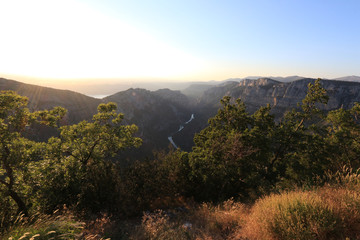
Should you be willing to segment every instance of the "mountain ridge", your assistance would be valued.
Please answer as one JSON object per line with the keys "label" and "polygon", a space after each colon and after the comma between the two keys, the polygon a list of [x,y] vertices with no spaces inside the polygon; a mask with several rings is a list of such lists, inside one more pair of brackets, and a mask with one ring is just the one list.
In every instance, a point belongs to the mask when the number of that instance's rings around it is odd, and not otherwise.
{"label": "mountain ridge", "polygon": [[[185,150],[191,150],[194,134],[207,126],[208,119],[215,115],[220,106],[220,99],[227,95],[235,99],[240,98],[246,105],[247,109],[250,113],[269,103],[272,108],[272,112],[278,119],[291,108],[296,108],[298,103],[305,97],[308,83],[313,83],[315,79],[305,78],[289,82],[283,82],[269,78],[261,78],[257,79],[243,79],[239,81],[226,81],[213,86],[192,85],[196,94],[185,95],[184,91],[161,89],[154,91],[138,88],[133,88],[115,93],[102,99],[98,99],[68,90],[61,90],[33,85],[5,79],[0,79],[0,90],[15,90],[21,95],[28,96],[31,110],[40,110],[57,106],[61,106],[69,109],[65,120],[67,124],[73,124],[83,120],[90,120],[100,103],[115,102],[118,106],[118,112],[124,113],[124,124],[136,124],[139,128],[137,135],[145,141],[140,149],[130,151],[122,156],[139,158],[150,155],[152,151],[167,148],[170,144],[168,137],[172,136],[175,144]],[[349,108],[356,102],[360,102],[360,82],[329,80],[321,80],[323,87],[328,91],[329,103],[323,109],[327,111],[341,107]],[[179,127],[189,120],[193,113],[195,118],[179,132]],[[190,86],[188,90],[190,94],[192,90]]]}

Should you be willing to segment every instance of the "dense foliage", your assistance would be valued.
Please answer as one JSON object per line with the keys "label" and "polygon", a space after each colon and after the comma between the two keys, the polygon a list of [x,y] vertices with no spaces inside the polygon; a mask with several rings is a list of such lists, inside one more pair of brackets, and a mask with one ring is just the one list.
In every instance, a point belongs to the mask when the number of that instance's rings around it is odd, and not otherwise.
{"label": "dense foliage", "polygon": [[14,92],[10,91],[0,93],[0,183],[1,205],[3,214],[11,214],[12,204],[8,199],[10,198],[16,204],[18,213],[21,212],[28,216],[28,208],[24,196],[29,186],[25,178],[26,173],[30,162],[40,160],[44,149],[45,144],[35,142],[23,137],[22,133],[26,131],[30,124],[37,122],[48,125],[56,125],[57,121],[63,117],[65,113],[65,109],[61,108],[56,108],[50,111],[41,111],[30,113],[27,107],[27,98],[18,95]]}
{"label": "dense foliage", "polygon": [[[276,121],[269,105],[260,108],[253,114],[247,113],[245,104],[239,99],[235,100],[225,96],[221,101],[222,107],[214,117],[209,120],[209,125],[194,137],[194,148],[190,153],[171,149],[167,152],[156,152],[152,158],[128,164],[120,164],[120,160],[114,158],[118,152],[130,147],[138,147],[141,143],[141,139],[135,137],[136,125],[122,125],[123,114],[117,113],[115,103],[100,104],[97,113],[91,122],[86,121],[70,126],[59,126],[59,122],[66,113],[64,108],[57,108],[47,111],[30,112],[27,107],[27,99],[11,91],[5,91],[0,93],[0,207],[1,229],[6,230],[20,213],[30,216],[36,213],[50,214],[66,205],[78,214],[87,217],[93,214],[108,213],[122,218],[140,214],[145,210],[182,206],[190,202],[221,202],[230,198],[244,202],[252,202],[262,196],[298,186],[308,187],[324,185],[324,176],[329,172],[336,172],[346,166],[350,169],[359,169],[360,133],[360,104],[355,103],[351,109],[338,109],[328,112],[321,111],[321,104],[326,104],[328,98],[319,80],[309,86],[308,94],[297,109],[289,110],[280,121]],[[59,134],[45,142],[35,142],[25,137],[27,132],[31,130],[33,124],[44,124],[56,128]],[[308,204],[300,199],[301,204],[292,207],[308,208]],[[309,199],[311,207],[317,207],[312,202],[316,200]],[[325,217],[334,213],[324,211]],[[279,218],[275,221],[283,221]]]}
{"label": "dense foliage", "polygon": [[58,121],[66,115],[66,110],[59,107],[54,109],[30,113],[27,107],[28,101],[26,97],[22,97],[11,91],[3,91],[0,96],[0,193],[2,225],[6,225],[16,213],[22,213],[26,216],[36,212],[51,212],[64,204],[75,207],[79,210],[97,211],[109,207],[116,197],[112,197],[117,191],[116,165],[109,161],[105,161],[108,157],[112,157],[119,151],[132,146],[139,146],[142,140],[133,136],[138,127],[132,125],[121,125],[123,115],[116,113],[116,107],[115,103],[100,104],[98,108],[98,114],[94,115],[92,122],[83,121],[75,125],[59,127],[59,136],[50,138],[47,142],[36,142],[24,137],[31,129],[33,124],[44,124],[58,128]]}

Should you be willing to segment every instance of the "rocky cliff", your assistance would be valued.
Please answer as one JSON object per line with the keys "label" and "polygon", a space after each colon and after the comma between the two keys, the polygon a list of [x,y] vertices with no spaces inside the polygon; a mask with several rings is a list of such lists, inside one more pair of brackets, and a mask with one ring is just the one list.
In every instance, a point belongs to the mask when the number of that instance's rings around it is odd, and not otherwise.
{"label": "rocky cliff", "polygon": [[[201,102],[203,104],[213,105],[219,108],[219,104],[217,104],[222,97],[227,95],[232,97],[235,99],[240,98],[245,102],[250,112],[254,111],[260,107],[269,103],[276,113],[281,113],[289,109],[296,107],[299,102],[306,96],[308,83],[314,83],[316,79],[311,79],[307,78],[291,82],[280,82],[267,78],[259,78],[261,79],[253,80],[245,79],[236,84],[234,83],[229,83],[224,86],[217,86],[206,91],[203,95]],[[349,82],[330,80],[322,80],[321,82],[322,86],[326,89],[329,97],[329,101],[327,105],[322,108],[326,110],[332,110],[340,107],[349,108],[356,102],[360,102],[360,83],[354,82]]]}

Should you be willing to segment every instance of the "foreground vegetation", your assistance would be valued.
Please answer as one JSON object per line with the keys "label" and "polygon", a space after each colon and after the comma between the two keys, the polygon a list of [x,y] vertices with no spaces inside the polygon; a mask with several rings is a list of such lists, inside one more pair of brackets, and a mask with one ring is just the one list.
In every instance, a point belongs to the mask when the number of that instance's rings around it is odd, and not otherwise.
{"label": "foreground vegetation", "polygon": [[215,206],[211,204],[203,204],[194,208],[189,208],[189,212],[178,212],[172,215],[171,212],[158,211],[151,214],[144,214],[141,224],[131,230],[128,236],[131,239],[267,239],[271,240],[276,239],[359,239],[360,235],[360,184],[360,174],[339,173],[341,184],[335,183],[311,190],[296,190],[279,194],[272,194],[259,199],[251,206],[229,200]]}
{"label": "foreground vegetation", "polygon": [[176,208],[146,212],[141,216],[131,219],[113,220],[106,215],[100,217],[93,221],[87,223],[74,220],[74,216],[68,211],[53,214],[53,216],[36,216],[36,221],[27,221],[18,219],[4,238],[21,239],[152,239],[265,239],[273,240],[280,239],[360,239],[360,173],[354,173],[350,170],[345,168],[340,172],[329,174],[323,179],[328,183],[323,186],[309,190],[299,189],[291,191],[286,191],[280,194],[272,194],[258,199],[255,203],[250,205],[237,202],[231,199],[216,205],[208,203],[184,205],[180,208]]}
{"label": "foreground vegetation", "polygon": [[[360,166],[360,127],[359,122],[360,104],[355,103],[352,109],[337,109],[324,114],[319,108],[320,104],[326,104],[328,98],[319,81],[309,85],[308,94],[298,108],[286,113],[280,122],[276,122],[270,112],[270,106],[262,107],[252,115],[248,114],[243,102],[225,97],[217,115],[209,120],[209,126],[194,137],[195,146],[191,152],[171,149],[167,152],[158,152],[150,159],[120,165],[116,155],[120,150],[141,145],[141,140],[135,136],[136,126],[120,124],[124,116],[116,112],[116,104],[100,104],[92,122],[84,121],[72,126],[61,126],[62,118],[66,117],[66,110],[62,108],[35,112],[30,112],[27,107],[27,99],[9,91],[0,93],[0,230],[5,239],[104,239],[110,237],[114,239],[349,239],[360,239],[360,178],[357,170]],[[33,128],[46,125],[57,129],[58,135],[45,142],[36,142],[29,139]]]}

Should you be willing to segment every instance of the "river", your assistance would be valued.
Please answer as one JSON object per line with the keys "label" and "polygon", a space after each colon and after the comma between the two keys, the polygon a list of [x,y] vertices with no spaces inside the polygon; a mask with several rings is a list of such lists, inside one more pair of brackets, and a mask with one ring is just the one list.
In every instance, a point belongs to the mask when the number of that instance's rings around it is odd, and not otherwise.
{"label": "river", "polygon": [[186,127],[184,126],[190,123],[191,121],[195,119],[195,117],[194,113],[193,113],[188,121],[184,123],[184,125],[180,125],[179,130],[171,135],[171,136],[168,137],[168,139],[172,145],[176,148],[178,148],[178,147],[173,140],[172,136],[176,133],[180,132],[181,131]]}

